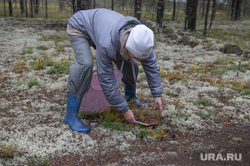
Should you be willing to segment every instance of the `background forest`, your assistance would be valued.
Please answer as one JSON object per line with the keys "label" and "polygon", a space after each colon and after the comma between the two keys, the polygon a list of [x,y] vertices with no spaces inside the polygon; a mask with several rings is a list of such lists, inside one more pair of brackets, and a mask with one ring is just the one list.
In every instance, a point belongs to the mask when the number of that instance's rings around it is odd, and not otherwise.
{"label": "background forest", "polygon": [[[199,20],[203,25],[202,30],[199,28],[200,33],[195,33],[196,37],[207,36],[208,29],[212,29],[208,35],[208,37],[213,37],[218,38],[218,36],[223,36],[218,40],[228,41],[227,34],[222,34],[217,29],[212,26],[214,20],[220,21],[225,20],[237,21],[242,20],[250,20],[250,2],[246,0],[143,0],[124,0],[120,1],[116,0],[18,0],[2,0],[0,3],[0,17],[17,17],[40,18],[68,19],[71,15],[79,10],[98,8],[106,8],[114,10],[126,15],[134,16],[140,20],[148,19],[146,20],[156,21],[157,31],[161,33],[164,24],[170,24],[172,20],[182,26],[177,27],[185,30],[189,29],[191,31],[197,32],[196,24]],[[239,41],[232,40],[231,43],[242,45],[244,48],[248,47],[245,43],[241,44]],[[249,33],[245,36],[249,37]]]}
{"label": "background forest", "polygon": [[[248,166],[250,162],[250,124],[250,11],[250,0],[244,0],[0,0],[0,165],[66,165],[108,165],[112,166],[129,165],[219,165],[239,165]],[[70,130],[62,121],[67,109],[66,98],[67,81],[69,72],[69,68],[74,61],[74,51],[69,41],[65,30],[67,22],[71,15],[79,10],[90,9],[94,8],[108,8],[129,16],[134,16],[154,31],[155,35],[154,49],[159,67],[163,88],[162,98],[163,104],[163,110],[161,116],[151,108],[142,108],[131,105],[131,109],[139,119],[143,121],[144,117],[153,116],[159,122],[156,126],[147,127],[139,124],[133,125],[126,122],[122,114],[109,107],[104,113],[92,114],[81,113],[79,117],[85,124],[91,127],[91,132],[87,134],[81,134]],[[149,105],[153,105],[153,98],[147,83],[147,78],[141,63],[138,63],[139,71],[137,82],[137,97]],[[214,154],[217,160],[201,160],[201,154]],[[123,82],[118,89],[124,94]],[[233,159],[227,158],[227,154],[234,154]],[[95,50],[91,48],[92,55],[96,56]],[[97,68],[95,60],[93,70]]]}

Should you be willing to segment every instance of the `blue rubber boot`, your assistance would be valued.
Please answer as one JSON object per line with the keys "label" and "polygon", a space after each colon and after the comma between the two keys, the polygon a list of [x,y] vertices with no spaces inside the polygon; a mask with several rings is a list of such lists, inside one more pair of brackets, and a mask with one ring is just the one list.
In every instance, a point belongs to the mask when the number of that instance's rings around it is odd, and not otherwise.
{"label": "blue rubber boot", "polygon": [[139,100],[136,96],[136,84],[130,85],[124,84],[125,98],[127,102],[130,102],[132,99],[133,103],[134,103],[140,106],[144,107],[148,107],[149,106],[145,103]]}
{"label": "blue rubber boot", "polygon": [[78,119],[77,115],[79,111],[79,109],[81,102],[82,97],[80,96],[69,94],[67,96],[67,110],[66,114],[64,118],[64,123],[68,124],[69,127],[74,131],[76,131],[80,133],[86,133],[90,132],[90,128],[83,123],[80,119]]}

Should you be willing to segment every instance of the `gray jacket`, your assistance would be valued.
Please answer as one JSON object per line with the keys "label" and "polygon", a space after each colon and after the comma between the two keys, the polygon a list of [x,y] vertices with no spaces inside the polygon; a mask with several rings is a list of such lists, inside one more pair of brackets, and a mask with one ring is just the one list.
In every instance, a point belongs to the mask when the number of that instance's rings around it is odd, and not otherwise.
{"label": "gray jacket", "polygon": [[[68,21],[68,25],[84,34],[88,40],[92,42],[96,47],[96,53],[97,67],[98,77],[100,84],[108,102],[113,106],[120,112],[126,112],[129,108],[128,104],[122,95],[116,83],[115,77],[113,73],[113,66],[112,62],[123,58],[120,54],[121,45],[120,44],[120,38],[124,31],[137,25],[138,24],[142,24],[135,18],[130,16],[126,17],[121,14],[111,10],[105,9],[92,9],[90,10],[85,10],[79,11],[72,16]],[[160,97],[163,91],[161,83],[161,78],[155,55],[153,51],[151,56],[147,59],[142,60],[141,63],[147,76],[148,82],[149,87],[154,98],[155,97]]]}

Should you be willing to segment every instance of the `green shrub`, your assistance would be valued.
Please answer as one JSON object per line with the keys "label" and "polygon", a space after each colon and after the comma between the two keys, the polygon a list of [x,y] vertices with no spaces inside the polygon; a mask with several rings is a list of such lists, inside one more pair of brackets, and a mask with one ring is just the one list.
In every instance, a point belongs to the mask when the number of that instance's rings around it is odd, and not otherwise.
{"label": "green shrub", "polygon": [[31,47],[27,47],[27,49],[23,50],[22,54],[32,54],[33,52],[33,48]]}
{"label": "green shrub", "polygon": [[177,112],[175,113],[170,114],[174,117],[177,117],[178,119],[183,118],[181,119],[186,119],[187,120],[190,115],[191,117],[191,114],[190,113],[182,112],[182,110],[177,110]]}
{"label": "green shrub", "polygon": [[240,94],[243,95],[250,95],[250,89],[247,89],[245,90]]}
{"label": "green shrub", "polygon": [[55,74],[56,72],[55,67],[51,67],[51,68],[47,70],[47,74]]}
{"label": "green shrub", "polygon": [[138,132],[138,134],[140,137],[144,137],[148,135],[149,135],[149,130],[144,128],[142,129]]}
{"label": "green shrub", "polygon": [[18,82],[17,83],[17,87],[22,86],[24,83],[25,85],[25,80],[22,81]]}
{"label": "green shrub", "polygon": [[207,116],[202,110],[199,111],[194,113],[203,119],[204,118]]}
{"label": "green shrub", "polygon": [[41,50],[46,50],[50,49],[46,46],[40,45],[41,46],[37,46],[36,49]]}
{"label": "green shrub", "polygon": [[106,121],[102,122],[102,125],[105,127],[111,128],[113,130],[119,130],[123,131],[125,127],[125,124],[120,122],[113,122]]}
{"label": "green shrub", "polygon": [[29,81],[27,85],[30,87],[37,85],[39,85],[39,81],[37,80],[33,80]]}
{"label": "green shrub", "polygon": [[198,98],[195,102],[194,104],[197,105],[209,106],[211,103],[210,101],[205,99],[206,98]]}

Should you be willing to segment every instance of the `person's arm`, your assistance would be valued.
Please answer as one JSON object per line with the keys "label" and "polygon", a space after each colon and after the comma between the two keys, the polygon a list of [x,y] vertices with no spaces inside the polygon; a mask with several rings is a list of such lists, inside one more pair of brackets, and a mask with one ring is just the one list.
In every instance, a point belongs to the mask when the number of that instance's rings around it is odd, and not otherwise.
{"label": "person's arm", "polygon": [[129,109],[128,104],[124,98],[123,97],[119,89],[118,90],[117,82],[114,75],[114,71],[112,61],[106,54],[106,53],[97,49],[96,53],[97,67],[98,79],[99,81],[105,96],[108,102],[113,106],[119,111],[123,113],[127,111]]}
{"label": "person's arm", "polygon": [[159,108],[159,114],[161,114],[163,108],[161,99],[161,95],[163,92],[163,90],[161,82],[161,77],[158,64],[157,65],[157,60],[155,55],[153,51],[152,50],[152,54],[149,58],[141,60],[141,62],[147,77],[149,87],[154,98],[155,98],[154,104],[154,108],[155,110],[157,105]]}
{"label": "person's arm", "polygon": [[112,61],[112,59],[109,59],[109,57],[107,53],[103,51],[100,51],[100,49],[97,49],[96,53],[97,63],[97,67],[98,79],[99,81],[105,96],[108,102],[113,106],[120,112],[124,113],[124,116],[126,120],[130,123],[135,123],[135,121],[133,113],[129,108],[128,104],[122,95],[117,85],[117,82],[114,75],[114,71]]}
{"label": "person's arm", "polygon": [[149,87],[154,98],[157,97],[161,97],[163,90],[161,82],[161,77],[158,64],[157,63],[156,57],[153,51],[152,50],[152,54],[149,58],[141,60],[142,66],[143,67],[147,77]]}

